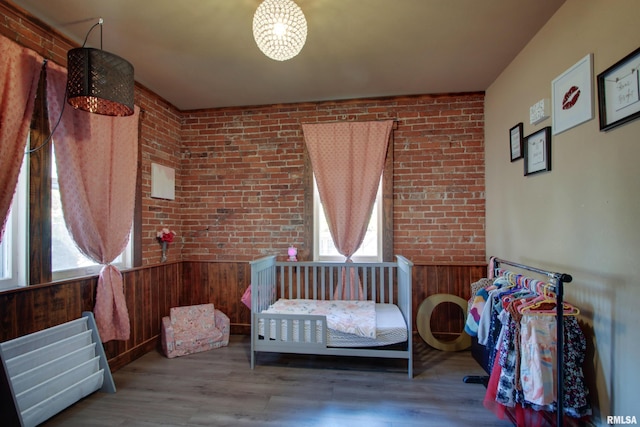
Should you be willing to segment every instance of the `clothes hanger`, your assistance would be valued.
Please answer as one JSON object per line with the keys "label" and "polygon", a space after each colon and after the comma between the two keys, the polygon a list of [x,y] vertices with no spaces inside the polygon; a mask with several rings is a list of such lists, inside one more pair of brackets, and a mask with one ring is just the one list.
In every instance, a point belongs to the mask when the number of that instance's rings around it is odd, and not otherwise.
{"label": "clothes hanger", "polygon": [[548,302],[555,302],[555,294],[551,290],[554,285],[534,279],[532,279],[526,283],[529,295],[522,295],[522,298],[528,299],[519,305],[518,310],[521,314],[523,308],[539,303]]}
{"label": "clothes hanger", "polygon": [[[537,281],[535,284],[536,290],[539,296],[525,303],[518,308],[518,311],[522,314],[553,315],[557,314],[557,306],[556,295],[553,291],[554,285],[550,283]],[[575,316],[580,314],[580,310],[576,307],[568,303],[564,302],[563,305],[563,314]]]}
{"label": "clothes hanger", "polygon": [[[557,307],[556,301],[552,300],[543,300],[545,301],[540,301],[533,304],[520,307],[520,313],[524,315],[525,314],[536,315],[556,315],[557,313],[556,307]],[[576,316],[580,314],[580,310],[576,307],[568,303],[564,302],[563,305],[563,315],[568,316]]]}

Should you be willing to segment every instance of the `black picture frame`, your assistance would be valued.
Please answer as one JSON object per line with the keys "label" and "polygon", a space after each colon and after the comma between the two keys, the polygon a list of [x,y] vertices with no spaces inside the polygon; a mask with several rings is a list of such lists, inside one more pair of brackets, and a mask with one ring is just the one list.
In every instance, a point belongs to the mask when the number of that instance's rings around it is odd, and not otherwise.
{"label": "black picture frame", "polygon": [[524,175],[527,176],[547,171],[551,171],[551,146],[552,130],[550,126],[548,126],[529,135],[525,138],[524,145]]}
{"label": "black picture frame", "polygon": [[510,154],[510,158],[511,162],[513,162],[524,157],[523,150],[523,140],[524,142],[523,133],[523,123],[521,122],[511,128],[509,132],[510,138],[509,142]]}
{"label": "black picture frame", "polygon": [[605,70],[597,76],[599,119],[600,131],[608,131],[639,118],[640,114],[640,48],[638,48]]}

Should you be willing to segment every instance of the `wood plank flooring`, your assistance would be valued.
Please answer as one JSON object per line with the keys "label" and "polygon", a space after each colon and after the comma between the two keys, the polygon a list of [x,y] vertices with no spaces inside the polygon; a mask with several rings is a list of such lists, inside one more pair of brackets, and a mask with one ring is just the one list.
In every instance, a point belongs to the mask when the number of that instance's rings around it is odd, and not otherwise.
{"label": "wood plank flooring", "polygon": [[255,370],[250,369],[250,341],[248,336],[232,336],[228,347],[168,360],[157,351],[151,352],[113,373],[117,389],[116,394],[94,393],[47,421],[43,426],[240,426],[295,427],[358,426],[374,427],[477,426],[510,426],[509,422],[498,419],[482,405],[485,389],[482,385],[462,383],[463,376],[484,373],[468,351],[449,353],[432,349],[417,337],[414,346],[414,379],[407,378],[406,361],[365,358],[272,354],[260,353]]}

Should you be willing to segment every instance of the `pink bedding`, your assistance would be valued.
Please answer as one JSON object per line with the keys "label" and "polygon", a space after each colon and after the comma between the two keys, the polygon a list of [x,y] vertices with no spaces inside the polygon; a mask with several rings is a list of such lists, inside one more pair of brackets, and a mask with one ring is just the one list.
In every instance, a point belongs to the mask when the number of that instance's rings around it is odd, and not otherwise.
{"label": "pink bedding", "polygon": [[376,322],[375,303],[372,301],[314,300],[304,299],[279,299],[262,313],[295,314],[324,315],[327,320],[327,327],[334,330],[359,336],[369,338],[376,338]]}

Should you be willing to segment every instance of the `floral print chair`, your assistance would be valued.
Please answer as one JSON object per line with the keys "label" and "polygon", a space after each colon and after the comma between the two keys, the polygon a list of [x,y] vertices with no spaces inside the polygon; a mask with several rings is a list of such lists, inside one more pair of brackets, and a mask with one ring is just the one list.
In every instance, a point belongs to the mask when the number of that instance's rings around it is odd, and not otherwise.
{"label": "floral print chair", "polygon": [[205,351],[228,345],[230,328],[230,320],[222,311],[215,309],[212,303],[205,304],[171,308],[169,316],[163,317],[161,329],[161,341],[164,354],[169,358]]}

